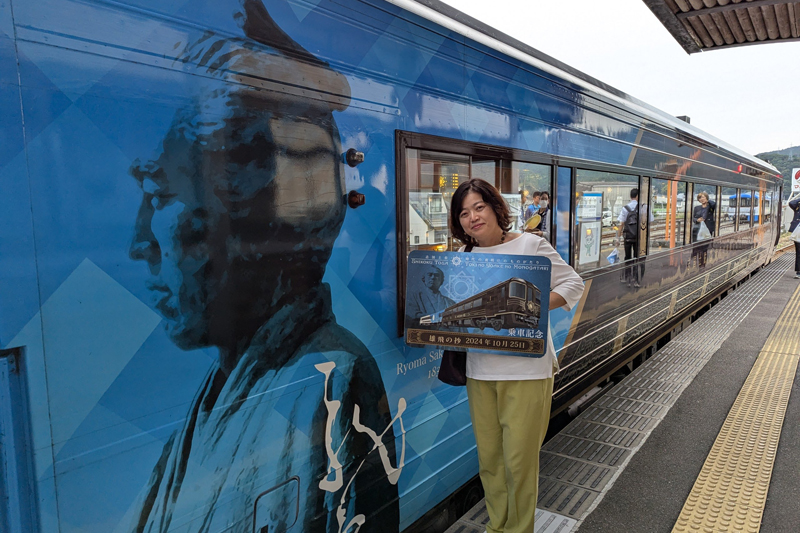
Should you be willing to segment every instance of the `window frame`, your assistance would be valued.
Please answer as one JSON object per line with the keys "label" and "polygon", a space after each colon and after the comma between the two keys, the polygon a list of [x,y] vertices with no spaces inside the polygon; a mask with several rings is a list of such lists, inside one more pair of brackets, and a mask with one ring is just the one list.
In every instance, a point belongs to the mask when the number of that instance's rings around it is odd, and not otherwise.
{"label": "window frame", "polygon": [[[569,264],[583,279],[592,277],[595,273],[615,268],[623,268],[619,265],[624,265],[624,259],[613,265],[606,265],[583,269],[578,268],[575,250],[578,244],[575,237],[578,233],[576,229],[577,221],[577,211],[576,207],[578,178],[580,170],[612,173],[636,178],[636,187],[640,192],[639,200],[641,203],[641,190],[643,180],[648,178],[642,173],[628,167],[613,167],[601,164],[595,165],[579,163],[571,165],[572,175],[572,186],[573,196],[570,201],[570,257]],[[612,225],[620,214],[612,211]],[[638,244],[640,251],[640,258],[647,255],[641,253],[641,231]],[[630,201],[630,197],[623,197],[623,205],[627,205]],[[649,220],[646,232],[649,232]],[[602,259],[602,242],[600,247]],[[561,163],[560,167],[568,166]],[[602,224],[601,226],[601,237],[602,235]]]}
{"label": "window frame", "polygon": [[[557,234],[558,224],[553,202],[557,195],[557,178],[558,158],[551,155],[511,148],[442,137],[399,130],[395,130],[395,160],[396,166],[395,187],[397,216],[396,214],[397,291],[398,337],[404,335],[404,320],[406,292],[407,263],[406,259],[409,252],[408,234],[409,230],[409,184],[405,178],[408,170],[406,156],[407,150],[414,149],[468,157],[470,161],[468,179],[472,178],[472,158],[481,158],[492,159],[501,162],[500,168],[511,168],[511,162],[538,164],[550,167],[551,215],[551,245]],[[503,178],[499,176],[496,180]]]}

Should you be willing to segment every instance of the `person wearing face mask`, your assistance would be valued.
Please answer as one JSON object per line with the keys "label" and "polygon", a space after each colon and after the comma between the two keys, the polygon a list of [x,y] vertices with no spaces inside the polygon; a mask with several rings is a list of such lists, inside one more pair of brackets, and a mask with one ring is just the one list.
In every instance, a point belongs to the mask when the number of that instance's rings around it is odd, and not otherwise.
{"label": "person wearing face mask", "polygon": [[549,224],[550,212],[549,193],[542,190],[540,198],[538,211],[535,213],[540,215],[541,219],[537,227],[531,230],[526,230],[545,239],[549,242],[550,240],[550,226]]}

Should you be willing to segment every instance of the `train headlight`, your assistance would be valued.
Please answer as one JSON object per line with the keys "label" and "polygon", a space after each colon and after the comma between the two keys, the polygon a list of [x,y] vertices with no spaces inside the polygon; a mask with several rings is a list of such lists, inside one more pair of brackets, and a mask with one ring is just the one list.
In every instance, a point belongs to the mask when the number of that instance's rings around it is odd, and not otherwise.
{"label": "train headlight", "polygon": [[529,312],[533,312],[534,310],[534,304],[532,301],[528,301],[527,304],[527,308]]}

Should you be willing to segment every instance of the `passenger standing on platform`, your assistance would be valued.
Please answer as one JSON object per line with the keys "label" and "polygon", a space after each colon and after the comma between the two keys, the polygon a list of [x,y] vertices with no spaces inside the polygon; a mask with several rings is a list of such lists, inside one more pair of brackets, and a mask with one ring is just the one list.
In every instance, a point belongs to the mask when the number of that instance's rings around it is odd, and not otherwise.
{"label": "passenger standing on platform", "polygon": [[[633,188],[630,193],[631,201],[621,209],[618,218],[618,226],[617,233],[613,241],[613,246],[618,246],[620,235],[624,237],[624,250],[625,254],[624,259],[626,262],[639,257],[639,248],[638,244],[640,215],[648,213],[645,205],[641,210],[638,206],[638,200],[639,192],[638,188]],[[621,281],[636,288],[640,287],[640,280],[644,274],[644,263],[640,265],[629,265],[625,270]]]}
{"label": "passenger standing on platform", "polygon": [[[794,231],[800,223],[800,197],[789,202],[789,207],[795,212],[789,228],[790,233]],[[800,242],[794,242],[796,255],[795,264],[795,273],[796,271],[795,279],[800,279]]]}
{"label": "passenger standing on platform", "polygon": [[[540,358],[535,358],[467,352],[467,390],[473,429],[477,444],[480,477],[485,491],[488,517],[487,533],[529,533],[533,531],[538,491],[539,453],[549,422],[554,371],[557,367],[557,360],[548,326],[547,354]],[[582,297],[584,286],[580,277],[543,238],[529,233],[509,233],[511,227],[508,206],[495,188],[483,180],[472,179],[461,184],[452,196],[450,225],[453,236],[477,253],[527,255],[547,257],[552,263],[549,307],[571,309]]]}
{"label": "passenger standing on platform", "polygon": [[[625,244],[625,262],[629,261],[634,258],[639,257],[639,248],[637,245],[639,238],[639,189],[631,189],[631,202],[621,208],[618,218],[617,235],[614,239],[614,246],[619,246],[619,238],[621,234]],[[627,266],[623,275],[622,282],[627,283],[629,288],[632,283],[634,287],[640,288],[639,281],[644,275],[644,267],[640,277],[639,269],[632,266]]]}
{"label": "passenger standing on platform", "polygon": [[[694,207],[692,217],[693,221],[692,234],[692,243],[697,242],[701,224],[705,224],[712,238],[715,232],[715,215],[716,203],[708,198],[708,194],[700,191],[697,195],[697,200],[701,204]],[[698,266],[702,268],[705,266],[709,244],[694,247],[692,255],[698,257]]]}

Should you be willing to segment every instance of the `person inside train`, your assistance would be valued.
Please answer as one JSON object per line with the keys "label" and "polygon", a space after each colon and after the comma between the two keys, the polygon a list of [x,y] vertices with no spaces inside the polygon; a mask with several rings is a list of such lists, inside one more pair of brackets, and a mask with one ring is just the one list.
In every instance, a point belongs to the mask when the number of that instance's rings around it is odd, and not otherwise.
{"label": "person inside train", "polygon": [[[335,323],[329,286],[321,281],[346,211],[340,137],[333,113],[348,107],[349,85],[345,77],[308,52],[279,29],[260,2],[249,1],[235,15],[248,39],[204,33],[184,44],[177,61],[195,73],[193,98],[175,113],[169,129],[151,157],[135,161],[130,170],[143,192],[130,249],[131,258],[145,262],[151,277],[147,283],[170,340],[183,350],[215,349],[218,354],[178,430],[168,440],[138,503],[131,532],[202,531],[281,531],[293,525],[299,531],[315,533],[343,530],[355,521],[363,532],[399,531],[399,515],[393,422],[380,372],[369,350],[350,332]],[[303,86],[304,90],[266,91],[250,84],[249,79],[283,79],[284,87]],[[313,90],[336,98],[309,98],[300,93]]]}
{"label": "person inside train", "polygon": [[[794,213],[793,218],[788,229],[791,234],[800,224],[800,197],[798,197],[787,204]],[[795,265],[795,279],[800,279],[800,242],[794,240],[794,245],[796,254]]]}
{"label": "person inside train", "polygon": [[[477,447],[480,478],[485,491],[489,522],[486,528],[488,533],[529,533],[533,531],[538,489],[539,453],[549,422],[554,371],[557,367],[557,360],[548,326],[546,354],[540,358],[468,352],[466,369],[468,401]],[[465,245],[460,249],[480,253],[545,256],[552,262],[549,309],[561,307],[569,310],[579,302],[584,290],[582,279],[542,237],[529,233],[511,233],[509,209],[499,192],[491,184],[479,179],[471,179],[459,185],[452,197],[449,223],[453,236]]]}
{"label": "person inside train", "polygon": [[[639,258],[639,243],[640,223],[643,218],[649,215],[649,221],[653,222],[653,217],[645,203],[639,208],[639,188],[633,188],[630,192],[630,202],[622,207],[618,216],[617,232],[613,240],[613,246],[618,246],[622,236],[624,244],[624,259],[626,263]],[[623,272],[623,276],[620,281],[636,288],[640,288],[640,282],[645,272],[645,261],[629,263]]]}
{"label": "person inside train", "polygon": [[537,227],[527,231],[529,231],[534,234],[543,238],[549,242],[550,240],[550,227],[549,223],[550,219],[550,206],[549,201],[550,199],[548,191],[542,191],[540,197],[540,209],[535,213],[540,215],[541,219]]}
{"label": "person inside train", "polygon": [[534,191],[531,196],[531,202],[526,209],[524,213],[524,218],[523,223],[520,228],[524,227],[524,223],[528,221],[535,213],[537,213],[541,206],[540,207],[541,191]]}
{"label": "person inside train", "polygon": [[[712,200],[710,200],[708,194],[704,192],[699,192],[696,197],[699,205],[694,206],[692,216],[693,223],[692,228],[692,241],[693,243],[713,237],[715,232],[715,219],[716,203]],[[692,253],[692,257],[697,258],[698,266],[703,269],[706,263],[709,244],[694,246]],[[701,239],[701,225],[704,225],[707,231],[710,236]]]}

